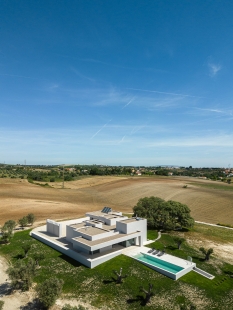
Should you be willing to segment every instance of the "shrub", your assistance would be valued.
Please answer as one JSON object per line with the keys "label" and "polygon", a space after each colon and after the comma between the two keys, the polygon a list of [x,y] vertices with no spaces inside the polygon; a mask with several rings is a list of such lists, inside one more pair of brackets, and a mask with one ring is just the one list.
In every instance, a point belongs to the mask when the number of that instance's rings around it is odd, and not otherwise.
{"label": "shrub", "polygon": [[64,281],[54,277],[46,280],[44,282],[37,286],[37,290],[38,298],[40,301],[44,306],[44,307],[48,309],[50,307],[54,304],[57,298],[58,298],[62,291],[62,288]]}
{"label": "shrub", "polygon": [[1,300],[0,303],[0,310],[2,310],[4,305],[4,301]]}

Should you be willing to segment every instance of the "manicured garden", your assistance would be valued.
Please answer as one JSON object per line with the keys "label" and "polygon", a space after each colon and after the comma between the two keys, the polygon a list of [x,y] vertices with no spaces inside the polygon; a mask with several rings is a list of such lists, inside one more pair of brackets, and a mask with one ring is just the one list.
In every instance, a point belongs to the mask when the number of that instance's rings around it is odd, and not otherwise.
{"label": "manicured garden", "polygon": [[[146,309],[182,309],[183,304],[188,306],[184,309],[190,309],[191,304],[196,305],[196,309],[232,309],[233,297],[233,279],[229,276],[233,274],[233,266],[221,261],[213,255],[208,262],[204,261],[202,253],[198,250],[193,249],[188,243],[183,242],[179,251],[171,233],[163,233],[161,239],[148,246],[163,249],[168,253],[186,259],[190,255],[198,267],[214,275],[216,279],[210,280],[192,271],[178,280],[174,281],[152,270],[132,259],[123,255],[121,255],[93,269],[88,268],[30,237],[28,231],[16,232],[9,245],[0,245],[0,255],[3,255],[14,264],[20,258],[24,256],[22,245],[26,243],[31,243],[31,247],[26,258],[22,258],[25,262],[36,253],[43,253],[45,257],[40,263],[40,268],[36,270],[36,275],[33,280],[37,283],[41,283],[50,277],[55,276],[64,281],[63,289],[63,293],[71,298],[75,298],[89,303],[98,308],[106,306],[110,309],[141,309],[142,307]],[[154,295],[149,302],[145,305],[144,300],[145,294],[140,290],[140,286],[148,290],[149,283],[153,284],[153,289]],[[118,271],[122,268],[122,274],[127,275],[122,284],[116,284],[116,276],[113,272],[114,269]],[[155,239],[157,236],[157,231],[148,231],[148,239]],[[194,229],[187,232],[188,235],[201,230],[200,227],[195,225]],[[221,236],[224,242],[224,233]]]}

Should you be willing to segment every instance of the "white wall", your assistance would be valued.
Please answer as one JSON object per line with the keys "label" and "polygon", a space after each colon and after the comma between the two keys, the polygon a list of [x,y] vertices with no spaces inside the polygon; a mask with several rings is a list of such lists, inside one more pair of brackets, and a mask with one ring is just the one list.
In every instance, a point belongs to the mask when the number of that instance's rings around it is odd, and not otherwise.
{"label": "white wall", "polygon": [[131,222],[124,221],[126,222],[117,222],[116,225],[116,229],[123,233],[128,234],[139,231],[141,232],[142,242],[143,243],[147,241],[147,221],[146,219],[142,219],[138,220],[134,219],[136,220]]}
{"label": "white wall", "polygon": [[73,238],[81,236],[80,232],[78,231],[76,231],[76,229],[67,225],[66,228],[66,240],[69,242],[73,243],[72,237]]}
{"label": "white wall", "polygon": [[147,241],[147,220],[145,219],[139,219],[141,220],[136,220],[132,222],[127,223],[127,234],[133,233],[133,232],[137,231],[141,231],[142,243],[143,241],[143,243]]}
{"label": "white wall", "polygon": [[112,253],[110,253],[94,259],[88,259],[80,254],[74,251],[73,250],[57,244],[51,240],[47,239],[48,238],[43,237],[35,232],[31,231],[30,235],[36,239],[44,243],[58,251],[68,256],[86,266],[90,268],[94,268],[102,263],[107,261],[114,257],[115,257],[122,253],[122,250],[116,251]]}
{"label": "white wall", "polygon": [[46,224],[47,228],[47,232],[53,234],[54,236],[61,237],[62,235],[62,224],[51,220],[47,219]]}

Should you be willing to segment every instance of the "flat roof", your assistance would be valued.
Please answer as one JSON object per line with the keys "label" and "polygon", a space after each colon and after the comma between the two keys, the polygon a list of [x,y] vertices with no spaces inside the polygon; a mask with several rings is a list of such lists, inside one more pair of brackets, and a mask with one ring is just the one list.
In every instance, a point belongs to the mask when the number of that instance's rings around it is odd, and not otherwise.
{"label": "flat roof", "polygon": [[83,226],[85,226],[85,222],[80,222],[82,223],[77,223],[69,225],[70,227],[78,229],[77,228],[85,227]]}
{"label": "flat roof", "polygon": [[137,220],[135,219],[137,218],[129,218],[120,222],[124,223],[128,223],[138,221],[143,220],[145,219],[141,218]]}
{"label": "flat roof", "polygon": [[112,236],[107,237],[92,241],[82,238],[78,237],[72,238],[74,240],[78,242],[79,243],[81,243],[91,247],[92,246],[104,243],[110,241],[119,239],[123,237],[128,237],[132,236],[132,239],[136,234],[136,237],[139,233],[140,235],[140,231],[139,231],[128,234],[119,234],[121,233],[114,235],[110,235]]}
{"label": "flat roof", "polygon": [[100,221],[96,220],[97,221],[88,220],[88,221],[84,221],[80,223],[78,223],[67,225],[75,229],[78,229],[84,227],[91,227],[93,226],[86,225],[86,222],[92,223],[95,224],[102,224],[102,229],[107,230],[112,230],[116,228],[116,225],[107,225]]}
{"label": "flat roof", "polygon": [[95,211],[91,212],[86,212],[86,214],[91,215],[106,217],[106,218],[113,217],[123,217],[125,216],[118,214],[120,213],[116,211],[108,212],[110,213],[106,213],[99,211]]}
{"label": "flat roof", "polygon": [[83,227],[79,229],[78,230],[78,231],[83,233],[87,235],[93,236],[94,235],[102,234],[110,231],[102,228],[101,228],[89,226],[84,226],[86,227]]}

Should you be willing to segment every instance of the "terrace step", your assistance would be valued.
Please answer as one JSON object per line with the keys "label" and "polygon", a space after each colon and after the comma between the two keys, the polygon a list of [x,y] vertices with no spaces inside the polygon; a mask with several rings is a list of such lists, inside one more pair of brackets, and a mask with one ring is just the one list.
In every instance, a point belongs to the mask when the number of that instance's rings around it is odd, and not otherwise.
{"label": "terrace step", "polygon": [[213,279],[216,277],[212,275],[200,269],[201,268],[194,267],[193,270],[194,271],[199,274],[207,278],[212,280]]}

